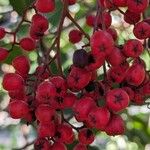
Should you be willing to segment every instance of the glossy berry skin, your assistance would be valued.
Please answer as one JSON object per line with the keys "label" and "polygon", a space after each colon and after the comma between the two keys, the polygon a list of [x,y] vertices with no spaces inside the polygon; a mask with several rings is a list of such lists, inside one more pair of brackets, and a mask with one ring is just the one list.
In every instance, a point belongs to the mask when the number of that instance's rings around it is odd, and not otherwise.
{"label": "glossy berry skin", "polygon": [[133,32],[136,38],[141,39],[145,39],[149,37],[150,35],[150,25],[147,23],[143,21],[138,23],[134,26]]}
{"label": "glossy berry skin", "polygon": [[62,124],[57,127],[56,136],[56,141],[61,142],[68,144],[71,144],[74,140],[74,134],[71,126],[67,124]]}
{"label": "glossy berry skin", "polygon": [[76,145],[73,150],[87,150],[87,149],[86,145],[80,143]]}
{"label": "glossy berry skin", "polygon": [[35,41],[31,38],[27,37],[20,40],[20,47],[25,50],[28,51],[33,51],[36,47]]}
{"label": "glossy berry skin", "polygon": [[50,82],[55,86],[56,90],[56,96],[62,96],[66,95],[67,91],[67,84],[65,78],[64,80],[61,76],[58,76],[50,78]]}
{"label": "glossy berry skin", "polygon": [[[110,54],[112,50],[112,49],[114,46],[114,42],[112,37],[108,32],[100,30],[100,31],[95,32],[92,36],[90,42],[92,49],[92,51],[96,51],[100,53],[104,53],[106,55]],[[108,42],[109,40],[109,44]]]}
{"label": "glossy berry skin", "polygon": [[3,48],[0,47],[0,62],[3,61],[8,57],[9,53],[7,49]]}
{"label": "glossy berry skin", "polygon": [[46,13],[53,12],[55,9],[55,1],[53,0],[37,0],[35,4],[36,9],[40,12],[42,13]]}
{"label": "glossy berry skin", "polygon": [[148,2],[150,1],[146,0],[127,0],[127,4],[128,8],[131,12],[140,13],[144,12],[147,7],[148,7]]}
{"label": "glossy berry skin", "polygon": [[88,54],[85,50],[81,49],[82,50],[76,50],[73,55],[73,65],[80,68],[85,68],[83,67],[87,66],[88,62]]}
{"label": "glossy berry skin", "polygon": [[74,44],[80,42],[82,38],[82,34],[81,31],[80,31],[76,29],[72,30],[71,30],[69,34],[69,41]]}
{"label": "glossy berry skin", "polygon": [[49,81],[45,81],[41,83],[38,87],[36,93],[36,98],[38,103],[41,104],[49,104],[50,101],[52,97],[56,96],[56,89],[54,85],[50,82]]}
{"label": "glossy berry skin", "polygon": [[23,79],[20,75],[13,73],[8,73],[4,75],[2,84],[4,89],[8,91],[12,91],[16,90],[23,89],[24,85],[24,83]]}
{"label": "glossy berry skin", "polygon": [[50,150],[50,144],[47,139],[43,138],[39,138],[35,140],[34,145],[34,150],[40,150],[38,149],[45,150]]}
{"label": "glossy berry skin", "polygon": [[127,73],[126,80],[127,83],[134,86],[138,86],[144,81],[145,77],[145,70],[143,66],[138,64],[131,66]]}
{"label": "glossy berry skin", "polygon": [[107,125],[106,129],[105,127],[105,131],[108,135],[112,136],[119,135],[123,135],[125,131],[125,127],[123,119],[117,114],[112,114],[109,122]]}
{"label": "glossy berry skin", "polygon": [[112,66],[118,66],[125,61],[125,58],[122,52],[119,48],[115,47],[115,49],[114,47],[110,55],[108,55],[107,60]]}
{"label": "glossy berry skin", "polygon": [[0,27],[0,39],[3,39],[4,38],[6,33],[4,28]]}
{"label": "glossy berry skin", "polygon": [[76,101],[75,106],[74,104],[73,110],[75,114],[75,116],[78,121],[82,121],[87,120],[88,115],[90,112],[90,110],[95,108],[96,106],[96,105],[93,99],[89,97],[84,97]]}
{"label": "glossy berry skin", "polygon": [[130,24],[135,24],[140,21],[141,15],[142,14],[138,13],[132,12],[127,9],[127,10],[124,15],[124,18],[125,22],[129,23]]}
{"label": "glossy berry skin", "polygon": [[131,57],[135,58],[140,56],[143,51],[143,47],[142,43],[138,40],[134,39],[131,39],[129,40],[125,43],[123,48],[123,52],[127,57]]}
{"label": "glossy berry skin", "polygon": [[54,122],[50,122],[46,124],[44,124],[40,123],[38,126],[38,136],[41,138],[49,137],[53,137],[55,133],[55,126]]}
{"label": "glossy berry skin", "polygon": [[86,145],[91,144],[94,140],[94,136],[93,132],[89,129],[88,128],[84,128],[80,130],[78,134],[78,138],[80,142],[81,143]]}
{"label": "glossy berry skin", "polygon": [[127,93],[123,90],[119,88],[118,89],[114,89],[109,91],[106,96],[106,104],[109,109],[114,112],[119,112],[125,109],[129,104],[129,97]]}
{"label": "glossy berry skin", "polygon": [[22,55],[17,57],[12,61],[12,64],[16,71],[21,75],[26,76],[28,73],[30,68],[30,64],[29,59],[25,56]]}
{"label": "glossy berry skin", "polygon": [[69,74],[67,78],[67,83],[70,89],[75,90],[80,90],[82,89],[90,82],[91,78],[91,72],[87,72],[85,69],[81,69],[73,66],[70,73]]}
{"label": "glossy berry skin", "polygon": [[52,146],[50,150],[67,150],[67,146],[66,148],[65,144],[59,142],[55,142]]}
{"label": "glossy berry skin", "polygon": [[103,130],[106,126],[108,123],[110,118],[110,114],[109,110],[105,107],[98,107],[94,109],[91,109],[91,110],[88,116],[88,123],[90,126],[100,130]]}
{"label": "glossy berry skin", "polygon": [[36,110],[35,113],[37,120],[41,121],[39,122],[42,123],[47,123],[51,122],[54,117],[55,113],[55,110],[48,105],[44,104],[40,105],[39,105]]}
{"label": "glossy berry skin", "polygon": [[29,111],[29,107],[27,103],[21,100],[13,100],[13,101],[9,103],[8,108],[9,113],[12,118],[15,119],[20,119],[25,117],[25,116]]}

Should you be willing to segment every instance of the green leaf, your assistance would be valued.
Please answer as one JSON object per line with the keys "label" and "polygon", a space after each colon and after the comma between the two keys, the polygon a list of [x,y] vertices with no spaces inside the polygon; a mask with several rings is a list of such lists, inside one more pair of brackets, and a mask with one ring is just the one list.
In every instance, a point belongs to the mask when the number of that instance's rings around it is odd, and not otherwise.
{"label": "green leaf", "polygon": [[20,15],[22,15],[24,10],[25,10],[26,7],[30,6],[30,4],[34,1],[32,0],[10,0],[10,3],[15,11]]}

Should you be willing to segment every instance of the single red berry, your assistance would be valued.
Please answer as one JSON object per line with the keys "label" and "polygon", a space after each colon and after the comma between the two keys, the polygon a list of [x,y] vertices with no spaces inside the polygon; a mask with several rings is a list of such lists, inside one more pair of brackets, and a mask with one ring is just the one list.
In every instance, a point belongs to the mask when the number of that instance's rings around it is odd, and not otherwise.
{"label": "single red berry", "polygon": [[134,97],[132,101],[134,103],[138,105],[143,105],[144,103],[144,97],[142,93],[139,93],[139,91],[135,91]]}
{"label": "single red berry", "polygon": [[104,53],[105,55],[109,55],[111,53],[112,49],[114,46],[114,42],[112,37],[108,32],[100,30],[100,31],[95,32],[92,36],[90,42],[92,49],[92,51],[95,51],[100,53]]}
{"label": "single red berry", "polygon": [[87,120],[88,115],[90,112],[90,110],[95,108],[96,106],[96,105],[93,99],[89,97],[84,97],[76,101],[75,106],[74,104],[73,110],[75,114],[75,116],[78,121],[82,121]]}
{"label": "single red berry", "polygon": [[8,106],[8,110],[10,115],[13,119],[19,119],[24,117],[29,111],[29,107],[27,103],[21,100],[14,100],[10,102]]}
{"label": "single red berry", "polygon": [[131,57],[135,58],[140,56],[143,51],[143,47],[142,43],[138,40],[134,39],[129,39],[131,40],[128,40],[125,44],[123,48],[123,52],[127,57]]}
{"label": "single red berry", "polygon": [[67,85],[66,80],[59,76],[55,76],[55,77],[50,78],[50,82],[55,86],[56,90],[56,96],[62,96],[66,95],[67,91]]}
{"label": "single red berry", "polygon": [[42,13],[46,13],[53,12],[55,9],[55,1],[53,0],[37,0],[35,4],[36,9],[40,12]]}
{"label": "single red berry", "polygon": [[44,124],[40,123],[38,127],[38,136],[41,138],[49,137],[53,137],[55,134],[55,126],[54,122],[50,122],[46,124]]}
{"label": "single red berry", "polygon": [[125,61],[125,58],[121,50],[122,49],[120,49],[116,47],[114,48],[113,49],[110,55],[108,55],[107,60],[112,66],[118,66]]}
{"label": "single red berry", "polygon": [[119,88],[117,89],[110,90],[107,94],[106,99],[106,104],[109,109],[115,112],[119,112],[125,109],[129,104],[129,97],[127,93],[123,90]]}
{"label": "single red berry", "polygon": [[84,128],[80,130],[78,134],[78,138],[80,143],[87,145],[91,144],[94,140],[94,135],[92,131],[91,130],[87,128]]}
{"label": "single red berry", "polygon": [[48,123],[52,121],[54,117],[55,113],[55,110],[48,105],[44,104],[40,105],[39,105],[36,110],[35,113],[37,120],[41,121],[39,122],[42,123]]}
{"label": "single red berry", "polygon": [[90,82],[91,78],[91,72],[86,71],[85,69],[81,69],[73,66],[70,73],[69,74],[67,78],[67,83],[70,89],[76,90],[80,90],[82,89]]}
{"label": "single red berry", "polygon": [[67,150],[67,148],[64,144],[59,142],[56,142],[52,145],[51,150]]}
{"label": "single red berry", "polygon": [[25,93],[24,89],[19,90],[9,91],[9,93],[8,93],[11,99],[16,99],[21,100],[25,99],[26,96]]}
{"label": "single red berry", "polygon": [[28,37],[21,39],[20,42],[20,47],[25,50],[27,51],[31,51],[35,49],[36,47],[35,41],[32,39]]}
{"label": "single red berry", "polygon": [[73,150],[87,150],[87,149],[86,145],[80,143],[76,145]]}
{"label": "single red berry", "polygon": [[56,141],[61,142],[68,144],[71,144],[74,140],[74,133],[71,126],[67,124],[62,124],[58,126],[57,129],[55,136],[56,140]]}
{"label": "single red berry", "polygon": [[123,135],[125,131],[125,127],[123,119],[117,114],[112,114],[110,120],[105,129],[105,131],[108,135],[112,136],[119,135]]}
{"label": "single red berry", "polygon": [[68,0],[68,4],[70,5],[74,5],[77,1],[78,0]]}
{"label": "single red berry", "polygon": [[108,28],[106,31],[111,35],[114,41],[116,41],[118,36],[117,33],[117,31],[113,28]]}
{"label": "single red berry", "polygon": [[127,73],[126,78],[126,82],[131,85],[136,86],[138,86],[144,81],[145,77],[145,70],[143,66],[138,64],[136,65],[131,66]]}
{"label": "single red berry", "polygon": [[24,81],[22,77],[20,75],[13,73],[8,73],[4,75],[2,84],[4,89],[8,91],[11,91],[23,89],[24,85]]}
{"label": "single red berry", "polygon": [[143,21],[138,23],[134,26],[133,32],[136,38],[141,39],[145,39],[149,37],[150,35],[150,25],[147,23]]}
{"label": "single red berry", "polygon": [[12,64],[16,71],[21,75],[26,76],[28,73],[30,68],[30,64],[29,59],[25,56],[21,55],[23,56],[19,56],[15,58],[12,62]]}
{"label": "single red berry", "polygon": [[144,12],[147,7],[148,7],[149,1],[147,0],[127,0],[127,6],[128,8],[131,12],[140,13]]}
{"label": "single red berry", "polygon": [[130,24],[134,24],[140,21],[141,15],[140,13],[132,12],[127,9],[127,10],[124,15],[124,18],[125,22],[129,23]]}
{"label": "single red berry", "polygon": [[39,138],[35,140],[34,143],[34,150],[40,150],[38,149],[45,150],[50,150],[50,144],[48,140],[44,138]]}
{"label": "single red berry", "polygon": [[105,107],[99,107],[95,108],[91,109],[91,110],[88,116],[88,122],[91,127],[95,127],[96,129],[103,130],[106,126],[108,123],[110,118],[110,114],[109,110]]}
{"label": "single red berry", "polygon": [[72,30],[71,30],[69,34],[69,41],[74,44],[80,42],[82,38],[83,34],[81,33],[82,32],[76,29]]}
{"label": "single red berry", "polygon": [[0,47],[0,62],[5,60],[8,56],[9,55],[9,51],[7,49]]}
{"label": "single red berry", "polygon": [[91,27],[94,27],[95,21],[95,16],[93,15],[88,15],[86,18],[86,24]]}
{"label": "single red berry", "polygon": [[3,39],[4,38],[6,33],[4,28],[2,27],[0,27],[0,39]]}
{"label": "single red berry", "polygon": [[56,96],[56,89],[54,85],[50,82],[49,81],[45,81],[41,83],[38,87],[36,93],[36,98],[38,102],[38,103],[43,104],[47,104],[51,102],[49,101],[53,98],[52,97]]}

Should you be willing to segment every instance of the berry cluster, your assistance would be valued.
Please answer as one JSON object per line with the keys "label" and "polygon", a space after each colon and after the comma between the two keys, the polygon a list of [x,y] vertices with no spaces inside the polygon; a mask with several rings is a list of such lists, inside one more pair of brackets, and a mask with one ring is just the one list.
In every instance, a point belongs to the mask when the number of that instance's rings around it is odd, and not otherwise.
{"label": "berry cluster", "polygon": [[[87,146],[93,142],[95,137],[93,129],[105,132],[111,136],[124,134],[125,130],[125,124],[119,113],[125,110],[130,104],[139,105],[144,104],[147,96],[150,96],[150,78],[149,71],[146,70],[146,64],[140,57],[144,50],[147,43],[148,38],[150,38],[150,18],[141,18],[149,4],[149,0],[98,0],[97,16],[89,15],[86,18],[86,24],[94,30],[93,35],[89,36],[79,25],[69,13],[68,9],[68,5],[76,4],[76,0],[61,0],[64,6],[56,37],[50,49],[48,49],[42,61],[36,69],[33,74],[29,74],[30,66],[30,62],[27,56],[22,55],[18,56],[12,61],[12,65],[15,69],[15,73],[5,73],[2,84],[4,89],[9,92],[10,100],[8,110],[11,117],[15,119],[23,119],[32,124],[33,122],[37,124],[37,138],[34,143],[35,150],[67,150],[66,145],[73,143],[76,138],[74,131],[77,131],[79,143],[74,147],[74,150],[87,150]],[[7,32],[4,28],[0,27],[0,39],[4,38],[6,34],[10,34],[14,36],[14,41],[10,50],[0,47],[0,62],[4,61],[12,50],[14,45],[18,45],[24,50],[29,52],[35,50],[37,46],[42,40],[49,27],[49,22],[43,13],[52,13],[55,9],[55,0],[36,0],[29,9],[34,9],[35,13],[32,17],[32,21],[28,21],[23,17],[21,23],[25,22],[30,23],[29,36],[18,40],[16,38],[16,34],[21,25],[20,23],[15,32]],[[75,44],[79,42],[86,37],[88,41],[82,48],[75,51],[73,55],[73,63],[68,70],[67,76],[64,76],[62,69],[60,55],[60,38],[65,17],[69,19],[74,23],[77,28],[71,30],[68,36],[71,43]],[[117,10],[124,16],[124,21],[134,26],[133,33],[137,39],[130,39],[122,45],[117,45],[117,31],[111,27],[112,21],[111,12]],[[71,124],[65,117],[64,113],[66,109],[71,109],[76,120],[83,123],[83,126],[77,127]],[[59,73],[53,76],[49,67],[50,63],[57,59]],[[97,70],[102,67],[104,71],[103,79],[99,80]],[[49,53],[55,47],[57,50],[56,55],[52,58],[49,57]],[[128,7],[125,13],[119,7]],[[27,11],[25,11],[24,16],[26,15]],[[144,45],[142,40],[145,40]],[[106,67],[107,63],[108,69]]]}

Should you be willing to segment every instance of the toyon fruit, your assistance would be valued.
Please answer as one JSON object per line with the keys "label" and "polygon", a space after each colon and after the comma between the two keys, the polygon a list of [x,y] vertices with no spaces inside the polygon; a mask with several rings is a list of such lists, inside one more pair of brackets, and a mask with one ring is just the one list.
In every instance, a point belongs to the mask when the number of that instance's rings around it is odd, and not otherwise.
{"label": "toyon fruit", "polygon": [[4,38],[6,33],[4,28],[2,27],[0,27],[0,39],[3,39]]}
{"label": "toyon fruit", "polygon": [[5,60],[8,56],[9,55],[9,51],[7,49],[0,47],[0,62]]}

